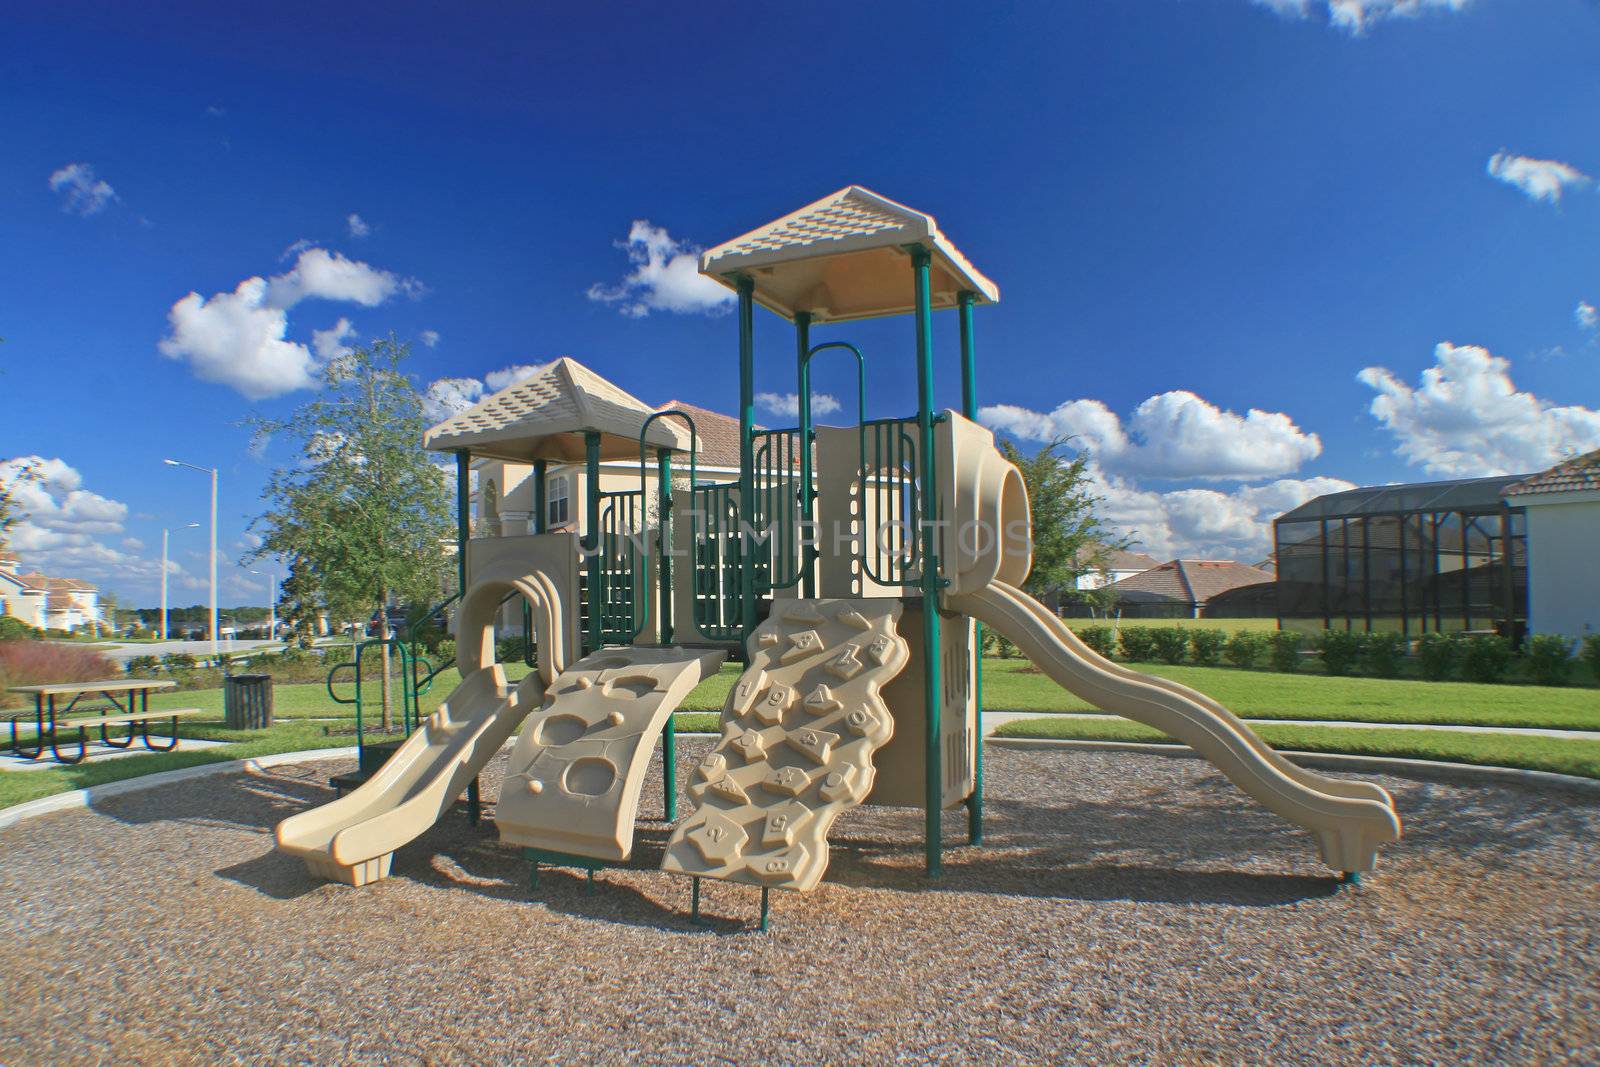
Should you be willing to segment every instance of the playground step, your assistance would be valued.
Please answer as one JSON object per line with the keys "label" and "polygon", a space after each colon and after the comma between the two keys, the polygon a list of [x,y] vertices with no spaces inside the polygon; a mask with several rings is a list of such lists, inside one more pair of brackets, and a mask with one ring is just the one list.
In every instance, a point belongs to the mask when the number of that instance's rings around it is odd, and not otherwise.
{"label": "playground step", "polygon": [[748,666],[731,692],[722,714],[722,739],[692,775],[689,792],[698,810],[675,829],[662,863],[663,870],[771,887],[808,891],[820,881],[828,861],[827,832],[840,811],[862,802],[871,791],[875,774],[872,755],[893,736],[894,722],[879,690],[907,664],[910,649],[898,634],[899,600],[812,600],[785,601],[751,634]]}

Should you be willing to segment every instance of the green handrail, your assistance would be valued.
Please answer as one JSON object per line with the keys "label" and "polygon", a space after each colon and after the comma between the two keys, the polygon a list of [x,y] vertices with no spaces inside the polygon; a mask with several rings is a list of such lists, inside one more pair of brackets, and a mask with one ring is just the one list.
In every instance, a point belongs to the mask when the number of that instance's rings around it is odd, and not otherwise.
{"label": "green handrail", "polygon": [[[672,508],[670,451],[658,449],[658,501],[657,514],[661,621],[659,625],[659,642],[665,646],[672,641],[672,576],[669,520]],[[677,410],[652,412],[644,421],[639,434],[640,454],[640,496],[644,499],[648,477],[646,433],[655,420],[676,416],[688,425],[691,437],[689,453],[690,461],[689,488],[691,503],[698,476],[697,464],[698,440],[696,423],[688,413]],[[650,588],[647,580],[643,586],[640,617],[647,619],[650,611]]]}
{"label": "green handrail", "polygon": [[[358,747],[364,748],[364,710],[361,667],[364,654],[368,648],[388,646],[398,650],[400,657],[402,727],[407,736],[420,724],[421,720],[415,671],[417,662],[402,639],[392,637],[368,639],[355,644],[352,660],[335,665],[330,669],[325,685],[330,698],[337,703],[356,706],[355,712]],[[346,700],[336,694],[333,687],[339,671],[349,669],[354,672],[354,699]]]}
{"label": "green handrail", "polygon": [[[861,460],[862,494],[865,499],[867,474],[866,459],[866,360],[859,348],[849,342],[831,341],[812,346],[801,359],[799,367],[801,458],[801,521],[809,525],[814,519],[813,509],[817,493],[814,485],[812,447],[816,436],[812,414],[810,366],[812,360],[822,352],[835,349],[845,350],[855,356],[857,371],[858,413],[858,452]],[[820,553],[814,543],[808,547],[800,570],[808,572]]]}

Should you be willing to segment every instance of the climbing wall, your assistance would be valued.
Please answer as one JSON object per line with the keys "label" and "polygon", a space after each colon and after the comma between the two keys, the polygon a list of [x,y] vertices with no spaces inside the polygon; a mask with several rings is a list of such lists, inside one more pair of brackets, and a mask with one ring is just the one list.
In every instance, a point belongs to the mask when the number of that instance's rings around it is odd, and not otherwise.
{"label": "climbing wall", "polygon": [[543,707],[529,714],[510,757],[494,816],[503,843],[621,861],[630,855],[640,793],[656,740],[673,710],[699,682],[719,669],[724,652],[673,648],[617,647],[596,652],[567,668],[546,691]]}
{"label": "climbing wall", "polygon": [[820,600],[777,601],[771,618],[756,629],[749,642],[750,663],[733,688],[722,714],[722,740],[692,773],[689,791],[698,808],[675,829],[662,864],[663,870],[801,891],[814,889],[828,865],[827,833],[839,812],[862,801],[872,789],[875,773],[872,755],[893,736],[894,723],[880,689],[906,666],[910,649],[898,633],[901,604],[892,599]]}

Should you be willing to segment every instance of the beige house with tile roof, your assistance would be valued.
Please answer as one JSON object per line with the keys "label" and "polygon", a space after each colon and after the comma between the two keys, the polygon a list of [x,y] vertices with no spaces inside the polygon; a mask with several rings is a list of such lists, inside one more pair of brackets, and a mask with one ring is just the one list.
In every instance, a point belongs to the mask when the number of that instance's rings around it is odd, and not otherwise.
{"label": "beige house with tile roof", "polygon": [[1600,632],[1600,569],[1596,565],[1597,548],[1600,544],[1600,449],[1564,462],[1506,488],[1504,495],[1507,505],[1524,508],[1527,522],[1528,632],[1551,633],[1577,638]]}
{"label": "beige house with tile roof", "polygon": [[1111,587],[1117,594],[1117,599],[1125,614],[1149,614],[1156,617],[1205,617],[1223,596],[1237,598],[1240,590],[1255,586],[1271,587],[1275,580],[1274,575],[1249,565],[1230,560],[1196,560],[1176,559],[1156,566],[1114,583]]}
{"label": "beige house with tile roof", "polygon": [[73,631],[87,625],[97,625],[102,621],[97,587],[83,580],[48,576],[39,572],[21,572],[19,558],[11,552],[0,552],[0,613],[17,619],[35,628]]}

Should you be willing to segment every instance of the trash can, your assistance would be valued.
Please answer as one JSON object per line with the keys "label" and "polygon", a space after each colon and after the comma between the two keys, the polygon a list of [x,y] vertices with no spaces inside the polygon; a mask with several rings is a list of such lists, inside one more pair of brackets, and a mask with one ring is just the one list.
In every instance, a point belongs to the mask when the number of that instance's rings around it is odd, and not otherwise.
{"label": "trash can", "polygon": [[224,679],[224,721],[226,728],[246,730],[263,729],[271,727],[273,703],[272,676],[264,674],[230,675]]}

